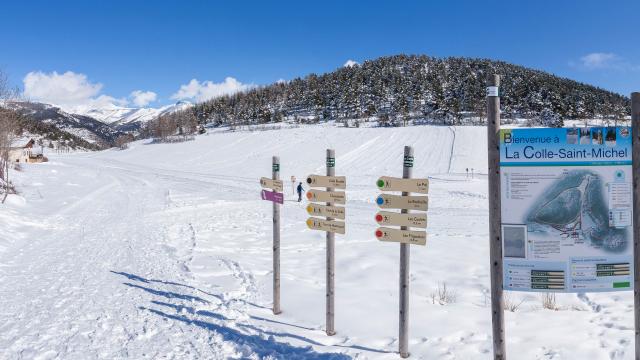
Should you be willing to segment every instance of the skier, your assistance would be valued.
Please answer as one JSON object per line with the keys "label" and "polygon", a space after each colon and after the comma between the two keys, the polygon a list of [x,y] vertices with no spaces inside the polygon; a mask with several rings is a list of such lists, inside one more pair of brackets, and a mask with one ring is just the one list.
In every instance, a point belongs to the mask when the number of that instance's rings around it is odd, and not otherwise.
{"label": "skier", "polygon": [[297,187],[298,198],[298,202],[301,202],[302,198],[302,193],[304,190],[302,186],[302,182],[301,181]]}

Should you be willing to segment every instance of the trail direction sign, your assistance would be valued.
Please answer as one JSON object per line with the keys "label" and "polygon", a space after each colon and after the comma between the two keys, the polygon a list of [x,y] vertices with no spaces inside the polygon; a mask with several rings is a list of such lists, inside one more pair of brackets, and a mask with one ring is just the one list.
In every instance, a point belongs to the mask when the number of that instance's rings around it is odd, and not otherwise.
{"label": "trail direction sign", "polygon": [[396,242],[417,245],[426,245],[426,232],[422,231],[402,230],[384,227],[381,227],[376,230],[375,234],[379,241]]}
{"label": "trail direction sign", "polygon": [[337,204],[345,204],[346,200],[345,193],[343,192],[329,191],[313,190],[309,190],[306,194],[309,201],[316,202],[327,202]]}
{"label": "trail direction sign", "polygon": [[273,191],[263,190],[261,192],[261,196],[263,200],[265,200],[280,204],[283,204],[284,200],[284,198],[283,193]]}
{"label": "trail direction sign", "polygon": [[309,228],[315,230],[319,230],[334,233],[345,234],[345,222],[341,221],[326,220],[318,218],[312,217],[307,219],[306,223]]}
{"label": "trail direction sign", "polygon": [[282,180],[274,180],[264,177],[260,178],[260,183],[263,188],[266,188],[271,189],[277,192],[283,192],[283,184]]}
{"label": "trail direction sign", "polygon": [[426,213],[406,213],[408,214],[401,213],[381,211],[376,214],[375,219],[380,225],[403,226],[421,228],[427,228],[427,217]]}
{"label": "trail direction sign", "polygon": [[376,198],[376,202],[380,208],[387,209],[397,209],[418,210],[427,211],[428,207],[428,196],[401,196],[397,195],[381,194]]}
{"label": "trail direction sign", "polygon": [[326,187],[338,189],[346,189],[346,176],[329,176],[309,175],[306,180],[307,184],[311,187]]}
{"label": "trail direction sign", "polygon": [[345,218],[345,207],[330,206],[310,203],[306,208],[309,215],[316,216],[322,216],[334,218],[344,220]]}
{"label": "trail direction sign", "polygon": [[419,193],[426,194],[428,193],[429,185],[429,179],[408,179],[389,177],[383,176],[377,180],[376,184],[381,191],[398,191]]}

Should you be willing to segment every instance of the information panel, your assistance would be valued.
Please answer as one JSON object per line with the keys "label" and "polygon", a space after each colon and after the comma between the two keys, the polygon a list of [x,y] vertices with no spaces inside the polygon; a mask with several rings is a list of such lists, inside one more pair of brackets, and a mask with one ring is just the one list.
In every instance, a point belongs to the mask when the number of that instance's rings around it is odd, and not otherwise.
{"label": "information panel", "polygon": [[633,290],[632,165],[632,146],[631,127],[595,127],[590,128],[555,128],[503,129],[500,133],[501,203],[504,279],[504,290],[551,292],[583,292]]}

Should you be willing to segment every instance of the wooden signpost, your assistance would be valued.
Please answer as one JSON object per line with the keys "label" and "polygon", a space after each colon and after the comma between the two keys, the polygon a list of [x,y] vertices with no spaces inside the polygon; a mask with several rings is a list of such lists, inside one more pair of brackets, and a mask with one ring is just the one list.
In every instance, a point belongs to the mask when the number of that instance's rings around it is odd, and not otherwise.
{"label": "wooden signpost", "polygon": [[345,225],[344,221],[326,220],[321,219],[312,217],[312,218],[307,219],[307,224],[310,229],[318,230],[335,233],[345,234]]}
{"label": "wooden signpost", "polygon": [[376,236],[380,241],[395,242],[403,243],[407,244],[424,245],[426,244],[426,231],[421,231],[401,230],[390,228],[384,227],[380,227],[376,232]]}
{"label": "wooden signpost", "polygon": [[487,114],[488,178],[489,222],[490,261],[491,302],[492,316],[493,354],[495,360],[506,360],[504,321],[503,274],[501,223],[500,156],[500,141],[499,137],[500,125],[500,101],[499,92],[500,79],[499,75],[493,75],[488,79],[487,94]]}
{"label": "wooden signpost", "polygon": [[279,180],[280,164],[279,157],[275,156],[272,159],[272,179],[262,177],[260,180],[261,187],[274,190],[273,191],[261,190],[261,199],[273,202],[273,314],[281,314],[280,303],[280,209],[279,205],[283,203],[284,199],[283,190],[283,182]]}
{"label": "wooden signpost", "polygon": [[[427,218],[426,213],[412,214],[410,210],[428,211],[428,196],[409,196],[411,192],[428,194],[429,183],[428,179],[411,179],[413,166],[413,148],[405,145],[403,164],[403,178],[396,178],[383,176],[375,183],[381,191],[400,191],[402,195],[381,194],[376,199],[376,204],[383,209],[401,209],[400,213],[385,211],[377,212],[375,219],[378,224],[383,225],[376,230],[375,235],[379,241],[400,243],[400,285],[399,318],[399,351],[401,358],[409,357],[408,345],[409,311],[409,260],[410,256],[409,245],[426,245],[427,231],[410,230],[411,227],[424,229],[427,225]],[[399,229],[387,226],[399,226]]]}
{"label": "wooden signpost", "polygon": [[429,183],[429,179],[408,179],[389,177],[384,176],[380,177],[376,183],[378,187],[381,191],[397,191],[412,192],[426,194],[428,193]]}
{"label": "wooden signpost", "polygon": [[310,216],[317,216],[332,217],[337,219],[344,220],[345,218],[345,208],[343,207],[322,205],[318,204],[309,204],[306,209]]}
{"label": "wooden signpost", "polygon": [[346,176],[325,176],[311,175],[307,177],[307,184],[311,187],[331,187],[337,189],[346,189]]}
{"label": "wooden signpost", "polygon": [[634,92],[631,94],[632,136],[632,161],[633,183],[634,194],[633,195],[633,226],[634,246],[633,250],[634,254],[634,317],[635,339],[635,358],[640,360],[640,92]]}
{"label": "wooden signpost", "polygon": [[[346,197],[344,192],[334,191],[336,189],[346,189],[346,178],[343,176],[335,176],[335,150],[331,149],[327,149],[326,162],[326,176],[314,175],[307,176],[307,184],[311,187],[325,187],[327,191],[319,190],[308,190],[307,197],[310,202],[324,202],[325,205],[310,203],[307,207],[307,212],[312,216],[306,222],[309,229],[324,231],[326,232],[326,246],[327,250],[326,259],[326,332],[330,336],[336,334],[334,321],[335,313],[335,303],[334,298],[335,288],[334,284],[335,276],[335,233],[345,234],[345,222],[334,219],[345,219],[345,212],[344,208],[335,206],[337,204],[345,204]],[[315,216],[324,216],[326,219],[319,218]]]}
{"label": "wooden signpost", "polygon": [[310,190],[305,194],[310,202],[325,202],[344,205],[346,200],[344,192],[332,191]]}
{"label": "wooden signpost", "polygon": [[381,211],[376,214],[375,219],[380,225],[391,225],[412,227],[421,228],[427,228],[427,215],[418,213],[412,214],[404,214],[393,212]]}
{"label": "wooden signpost", "polygon": [[397,195],[381,194],[376,200],[376,202],[380,208],[385,209],[404,209],[415,210],[428,211],[428,196],[401,196]]}
{"label": "wooden signpost", "polygon": [[284,202],[284,198],[283,193],[272,191],[262,190],[261,193],[261,199],[271,201],[278,204],[283,204]]}
{"label": "wooden signpost", "polygon": [[282,180],[271,179],[265,178],[267,177],[263,177],[260,179],[260,183],[263,188],[266,188],[274,190],[275,192],[279,192],[282,193],[283,191],[283,184]]}

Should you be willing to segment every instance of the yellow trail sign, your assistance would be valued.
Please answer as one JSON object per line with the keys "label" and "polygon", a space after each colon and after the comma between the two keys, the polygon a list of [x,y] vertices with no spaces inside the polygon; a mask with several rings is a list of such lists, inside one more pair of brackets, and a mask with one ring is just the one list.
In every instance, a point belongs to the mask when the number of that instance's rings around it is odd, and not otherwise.
{"label": "yellow trail sign", "polygon": [[392,242],[396,242],[409,244],[422,245],[426,245],[426,239],[427,235],[426,231],[418,231],[404,230],[394,229],[385,227],[381,227],[376,230],[375,235],[380,241]]}
{"label": "yellow trail sign", "polygon": [[326,220],[318,218],[312,217],[306,221],[307,225],[310,229],[342,234],[345,234],[345,222],[340,221]]}
{"label": "yellow trail sign", "polygon": [[306,180],[310,187],[326,187],[338,189],[346,189],[346,176],[329,176],[309,175]]}
{"label": "yellow trail sign", "polygon": [[376,184],[381,191],[395,191],[412,192],[426,194],[428,193],[429,183],[429,179],[408,179],[389,177],[383,176],[377,180]]}
{"label": "yellow trail sign", "polygon": [[330,206],[317,204],[309,204],[306,209],[310,216],[323,216],[330,217],[343,220],[345,219],[345,207]]}
{"label": "yellow trail sign", "polygon": [[427,211],[428,207],[428,196],[403,196],[397,195],[381,194],[376,198],[376,202],[380,208],[400,209],[417,210]]}
{"label": "yellow trail sign", "polygon": [[427,228],[427,213],[414,213],[404,214],[400,213],[392,212],[381,211],[376,214],[375,219],[380,225],[406,226],[408,227]]}
{"label": "yellow trail sign", "polygon": [[346,198],[344,192],[327,191],[313,190],[309,190],[306,194],[309,201],[314,202],[326,202],[338,204],[345,204]]}
{"label": "yellow trail sign", "polygon": [[268,188],[273,190],[277,192],[283,192],[283,184],[282,180],[275,180],[264,177],[260,178],[260,183],[263,188]]}

